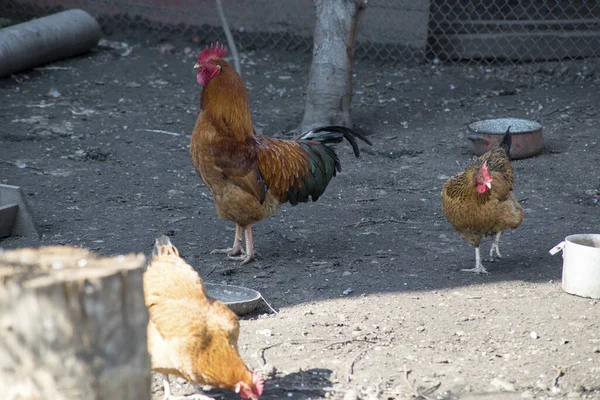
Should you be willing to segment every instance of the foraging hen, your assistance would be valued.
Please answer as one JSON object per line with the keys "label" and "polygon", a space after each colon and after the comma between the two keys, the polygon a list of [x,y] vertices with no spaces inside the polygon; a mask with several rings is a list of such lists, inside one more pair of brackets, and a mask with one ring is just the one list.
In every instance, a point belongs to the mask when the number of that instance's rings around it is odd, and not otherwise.
{"label": "foraging hen", "polygon": [[[181,377],[197,385],[206,385],[233,390],[245,399],[258,400],[263,391],[264,381],[259,371],[250,371],[239,355],[237,345],[239,334],[239,324],[237,316],[223,303],[207,296],[205,285],[196,271],[179,256],[178,251],[166,236],[162,236],[156,240],[152,261],[144,275],[144,288],[146,305],[149,309],[150,319],[148,326],[148,350],[151,356],[153,370],[163,374],[165,400],[175,400],[179,398],[171,396],[169,374]],[[193,399],[210,399],[205,396],[193,395]]]}

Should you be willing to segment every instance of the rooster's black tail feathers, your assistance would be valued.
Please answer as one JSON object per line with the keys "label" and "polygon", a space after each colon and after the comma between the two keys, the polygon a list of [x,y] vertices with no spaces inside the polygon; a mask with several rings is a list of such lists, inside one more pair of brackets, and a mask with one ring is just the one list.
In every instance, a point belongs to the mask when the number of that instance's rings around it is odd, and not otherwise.
{"label": "rooster's black tail feathers", "polygon": [[356,138],[360,139],[371,146],[370,141],[362,135],[354,131],[344,127],[338,126],[324,126],[309,130],[301,135],[297,140],[302,148],[307,154],[310,164],[311,172],[304,177],[300,186],[291,188],[288,192],[288,200],[293,206],[300,202],[315,201],[322,195],[331,179],[336,176],[336,172],[341,172],[341,163],[334,150],[326,144],[339,143],[346,139],[352,146],[355,156],[358,157],[360,153]]}
{"label": "rooster's black tail feathers", "polygon": [[297,140],[314,140],[324,144],[333,143],[341,143],[345,138],[352,146],[355,156],[359,158],[360,152],[356,139],[357,137],[369,145],[373,145],[368,139],[361,134],[348,128],[340,126],[321,126],[323,127],[314,128],[302,134]]}

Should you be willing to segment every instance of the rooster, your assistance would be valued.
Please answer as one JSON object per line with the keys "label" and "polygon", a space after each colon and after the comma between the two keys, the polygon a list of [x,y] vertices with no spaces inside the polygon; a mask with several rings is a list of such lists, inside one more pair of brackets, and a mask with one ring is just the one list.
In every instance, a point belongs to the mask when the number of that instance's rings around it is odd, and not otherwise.
{"label": "rooster", "polygon": [[[345,138],[352,146],[355,156],[359,156],[358,138],[370,145],[370,141],[358,133],[346,128],[337,126],[324,126],[307,131],[295,140],[284,140],[258,135],[254,131],[246,89],[242,78],[224,58],[227,53],[226,49],[218,44],[201,52],[196,65],[198,82],[203,88],[200,101],[201,111],[192,134],[190,148],[192,162],[201,179],[212,192],[219,217],[236,223],[235,237],[232,248],[215,250],[211,253],[226,253],[230,259],[241,260],[244,265],[256,257],[252,234],[252,224],[271,216],[283,202],[296,205],[300,202],[316,201],[324,192],[329,182],[342,168],[335,151],[326,144],[342,142]],[[242,247],[242,235],[245,231],[246,248]]]}
{"label": "rooster", "polygon": [[490,260],[494,261],[494,251],[500,259],[499,243],[502,232],[507,229],[516,229],[522,222],[524,215],[523,209],[513,194],[513,172],[510,162],[511,135],[509,126],[500,145],[481,156],[468,165],[465,171],[448,179],[443,186],[441,194],[443,210],[448,220],[467,242],[475,247],[476,258],[475,269],[462,269],[469,272],[488,273],[481,262],[479,247],[481,239],[487,235],[495,235],[490,251]]}
{"label": "rooster", "polygon": [[[162,236],[156,240],[152,261],[144,275],[145,302],[149,310],[148,345],[153,370],[163,374],[164,394],[165,400],[182,399],[187,397],[177,397],[171,396],[169,374],[180,377],[198,385],[206,385],[233,390],[240,394],[241,398],[258,400],[264,388],[264,381],[259,371],[251,372],[245,365],[238,352],[239,322],[237,316],[223,303],[207,296],[205,286],[199,274],[179,256],[178,251],[166,236]],[[195,400],[211,399],[202,395],[186,396]]]}

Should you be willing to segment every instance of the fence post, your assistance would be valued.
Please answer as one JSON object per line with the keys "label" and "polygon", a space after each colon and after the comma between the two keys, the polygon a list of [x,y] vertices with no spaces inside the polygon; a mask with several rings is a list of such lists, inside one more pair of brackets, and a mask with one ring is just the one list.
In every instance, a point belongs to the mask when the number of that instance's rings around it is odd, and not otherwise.
{"label": "fence post", "polygon": [[150,360],[147,352],[146,337],[148,314],[144,301],[142,276],[146,258],[141,254],[104,258],[80,248],[56,246],[36,249],[21,249],[0,253],[0,384],[2,399],[103,400],[150,400]]}

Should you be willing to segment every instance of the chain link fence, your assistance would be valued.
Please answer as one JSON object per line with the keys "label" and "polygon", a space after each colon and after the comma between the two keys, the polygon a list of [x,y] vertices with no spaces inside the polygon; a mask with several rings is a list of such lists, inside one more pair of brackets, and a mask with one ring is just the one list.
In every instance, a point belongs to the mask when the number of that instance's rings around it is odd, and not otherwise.
{"label": "chain link fence", "polygon": [[[517,64],[522,62],[585,59],[600,57],[600,0],[370,0],[361,26],[355,58],[405,64],[426,62],[465,63],[498,63]],[[216,40],[225,41],[214,0],[0,0],[0,17],[21,21],[70,8],[82,8],[98,19],[107,35],[126,35],[128,30],[142,30],[151,35],[160,32],[169,32],[204,43]],[[314,27],[314,12],[311,0],[221,0],[238,45],[241,49],[274,48],[310,53],[312,47],[312,34]]]}

